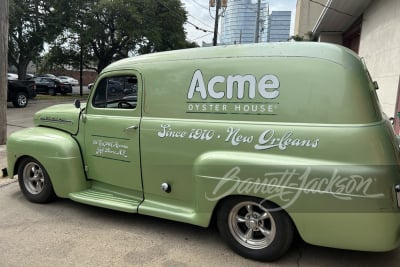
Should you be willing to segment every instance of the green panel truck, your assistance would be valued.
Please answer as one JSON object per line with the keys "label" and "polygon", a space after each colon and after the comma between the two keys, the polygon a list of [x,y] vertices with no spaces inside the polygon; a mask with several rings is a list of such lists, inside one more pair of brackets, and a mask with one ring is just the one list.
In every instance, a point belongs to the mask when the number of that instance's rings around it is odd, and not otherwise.
{"label": "green panel truck", "polygon": [[400,230],[400,193],[399,142],[388,119],[381,111],[374,84],[362,60],[350,50],[336,45],[317,43],[288,43],[237,45],[164,52],[123,59],[108,66],[98,75],[86,103],[63,104],[40,110],[34,117],[35,127],[16,132],[9,137],[7,147],[9,173],[18,175],[21,190],[29,201],[42,203],[60,197],[87,204],[126,212],[144,214],[206,227],[215,222],[223,238],[234,251],[247,258],[264,261],[271,261],[279,258],[288,250],[296,233],[305,241],[311,244],[337,248],[366,251],[387,251],[398,247]]}

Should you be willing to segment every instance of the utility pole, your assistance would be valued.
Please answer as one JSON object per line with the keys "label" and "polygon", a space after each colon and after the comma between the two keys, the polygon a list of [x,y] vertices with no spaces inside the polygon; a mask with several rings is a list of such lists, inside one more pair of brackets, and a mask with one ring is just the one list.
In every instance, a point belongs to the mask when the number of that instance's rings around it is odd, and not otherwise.
{"label": "utility pole", "polygon": [[258,0],[257,9],[256,25],[255,38],[255,43],[258,43],[259,41],[259,35],[260,29],[259,31],[260,17],[260,10],[261,0]]}
{"label": "utility pole", "polygon": [[[215,16],[214,33],[213,42],[213,46],[217,46],[218,30],[219,17],[223,14],[227,7],[227,4],[228,0],[210,0],[210,7],[216,7]],[[223,10],[224,11],[220,14],[219,12],[222,6]]]}
{"label": "utility pole", "polygon": [[219,10],[221,6],[221,0],[216,0],[216,9],[215,16],[214,33],[213,42],[213,46],[217,46],[218,30],[219,14]]}
{"label": "utility pole", "polygon": [[80,56],[79,76],[80,96],[83,96],[83,46],[82,35],[83,31],[82,12],[82,8],[80,8],[79,11],[79,19],[80,27],[79,38]]}
{"label": "utility pole", "polygon": [[8,79],[7,73],[8,71],[8,32],[9,18],[8,12],[9,0],[1,0],[0,3],[0,65],[0,145],[5,145],[7,138],[7,120],[6,116],[7,108],[7,101]]}

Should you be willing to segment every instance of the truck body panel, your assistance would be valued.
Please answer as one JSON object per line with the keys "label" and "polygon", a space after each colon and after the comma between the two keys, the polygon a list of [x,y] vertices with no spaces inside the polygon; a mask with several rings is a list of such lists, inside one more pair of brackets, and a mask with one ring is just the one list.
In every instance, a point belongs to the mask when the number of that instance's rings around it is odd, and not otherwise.
{"label": "truck body panel", "polygon": [[160,217],[206,227],[228,199],[240,197],[250,197],[274,204],[286,213],[304,240],[317,245],[359,250],[382,251],[392,249],[398,245],[400,237],[399,198],[396,186],[400,184],[399,146],[391,125],[380,109],[374,85],[363,62],[350,50],[335,45],[304,43],[281,43],[223,47],[165,52],[125,59],[112,64],[103,70],[94,84],[86,105],[81,109],[64,106],[52,107],[35,114],[36,128],[9,137],[8,152],[9,166],[16,173],[19,158],[29,155],[41,161],[48,172],[58,196],[93,205]]}

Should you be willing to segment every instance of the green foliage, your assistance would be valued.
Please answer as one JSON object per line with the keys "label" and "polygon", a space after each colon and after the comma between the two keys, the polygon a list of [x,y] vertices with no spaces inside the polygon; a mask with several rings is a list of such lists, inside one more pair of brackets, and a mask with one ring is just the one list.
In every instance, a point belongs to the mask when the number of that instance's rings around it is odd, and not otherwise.
{"label": "green foliage", "polygon": [[294,35],[296,36],[291,36],[289,40],[300,41],[314,41],[314,42],[318,40],[317,36],[316,36],[310,31],[305,35],[307,36]]}
{"label": "green foliage", "polygon": [[[99,72],[106,66],[116,60],[132,55],[192,47],[196,47],[196,43],[190,43],[185,40],[185,34],[183,26],[187,16],[180,0],[72,0],[68,1],[50,0],[10,0],[9,60],[11,64],[17,67],[21,79],[25,78],[27,66],[32,61],[36,62],[41,71],[48,71],[63,68],[67,65],[79,69],[81,59],[84,68],[93,69]],[[47,54],[38,59],[46,44],[50,47]]]}
{"label": "green foliage", "polygon": [[151,0],[149,1],[145,1],[144,8],[144,23],[146,26],[145,34],[148,40],[148,42],[140,48],[139,53],[146,53],[186,48],[185,35],[183,25],[187,18],[186,13],[182,6],[182,3],[178,0]]}
{"label": "green foliage", "polygon": [[113,61],[133,55],[190,47],[194,47],[193,43],[186,42],[183,26],[186,19],[186,11],[182,8],[182,3],[178,0],[88,0],[83,2],[79,0],[70,1],[75,12],[68,27],[52,46],[50,53],[42,65],[56,67],[65,64],[75,67],[79,64],[81,50],[84,68],[93,69],[99,72]]}
{"label": "green foliage", "polygon": [[83,10],[82,18],[82,24],[71,29],[80,35],[82,44],[90,49],[85,52],[89,52],[89,58],[97,59],[97,71],[101,71],[106,66],[115,60],[123,58],[128,56],[128,52],[135,47],[142,34],[143,28],[143,17],[138,11],[137,4],[142,1],[132,0],[115,0],[113,1],[102,0],[98,1],[93,1],[90,6]]}
{"label": "green foliage", "polygon": [[195,48],[200,46],[195,42],[193,42],[185,41],[185,48]]}
{"label": "green foliage", "polygon": [[25,79],[26,71],[29,62],[36,59],[44,49],[45,42],[52,42],[61,32],[68,21],[69,2],[65,1],[49,0],[45,1],[35,0],[10,0],[9,5],[9,63],[17,67],[20,79]]}

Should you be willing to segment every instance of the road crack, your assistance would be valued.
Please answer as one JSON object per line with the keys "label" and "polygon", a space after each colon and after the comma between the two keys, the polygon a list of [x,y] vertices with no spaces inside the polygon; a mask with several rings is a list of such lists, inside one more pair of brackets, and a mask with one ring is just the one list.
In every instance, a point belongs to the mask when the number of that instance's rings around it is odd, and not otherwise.
{"label": "road crack", "polygon": [[14,183],[15,183],[19,180],[15,179],[8,182],[2,183],[0,183],[0,188],[2,188]]}

